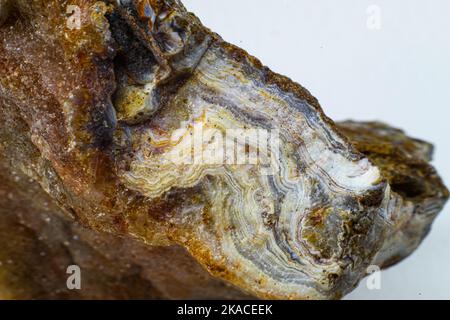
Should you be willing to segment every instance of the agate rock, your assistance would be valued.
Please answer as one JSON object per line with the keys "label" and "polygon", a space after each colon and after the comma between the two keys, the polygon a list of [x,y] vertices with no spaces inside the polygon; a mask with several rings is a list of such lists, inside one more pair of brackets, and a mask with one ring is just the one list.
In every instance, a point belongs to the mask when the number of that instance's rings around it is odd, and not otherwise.
{"label": "agate rock", "polygon": [[[140,298],[210,298],[338,299],[348,293],[365,277],[368,266],[388,267],[408,256],[417,248],[450,195],[431,164],[432,145],[406,136],[403,132],[380,123],[334,122],[325,115],[316,99],[301,85],[273,72],[243,50],[227,43],[207,28],[177,0],[74,0],[70,9],[64,0],[0,0],[0,298],[14,299],[41,298],[123,299]],[[82,272],[82,290],[69,290],[66,286],[67,266],[78,265]]]}

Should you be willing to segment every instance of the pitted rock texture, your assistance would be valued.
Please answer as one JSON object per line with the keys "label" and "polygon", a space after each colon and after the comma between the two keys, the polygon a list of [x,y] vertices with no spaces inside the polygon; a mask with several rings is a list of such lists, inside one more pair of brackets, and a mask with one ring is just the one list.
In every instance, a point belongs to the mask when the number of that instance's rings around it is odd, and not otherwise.
{"label": "pitted rock texture", "polygon": [[[50,298],[115,299],[213,298],[338,299],[352,290],[365,275],[369,266],[389,267],[412,253],[430,230],[431,224],[448,199],[448,191],[431,165],[432,146],[381,123],[333,122],[323,112],[317,100],[303,87],[287,78],[272,72],[248,53],[226,42],[207,28],[177,0],[73,0],[0,0],[0,269],[0,299]],[[82,271],[82,291],[67,290],[67,266],[78,265]],[[215,154],[203,152],[215,146],[236,146],[236,153],[228,153],[218,162]],[[242,164],[238,161],[239,155],[258,155],[258,162]],[[191,144],[201,128],[200,150]],[[192,153],[203,161],[188,161]],[[245,135],[257,132],[257,141]]]}

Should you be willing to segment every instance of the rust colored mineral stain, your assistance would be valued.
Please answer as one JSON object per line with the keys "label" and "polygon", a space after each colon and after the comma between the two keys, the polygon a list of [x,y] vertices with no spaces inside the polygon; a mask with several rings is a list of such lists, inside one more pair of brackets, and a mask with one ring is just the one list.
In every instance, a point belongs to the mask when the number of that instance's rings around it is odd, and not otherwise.
{"label": "rust colored mineral stain", "polygon": [[156,21],[157,15],[152,6],[152,5],[149,0],[140,1],[140,2],[138,6],[138,13],[140,18],[148,21],[148,25],[150,30],[153,30],[154,25]]}
{"label": "rust colored mineral stain", "polygon": [[[176,0],[76,1],[83,13],[81,29],[67,29],[66,0],[15,1],[15,13],[8,16],[13,1],[0,1],[0,239],[11,238],[0,246],[0,296],[15,299],[81,298],[86,299],[206,298],[335,299],[347,294],[365,274],[365,268],[372,263],[386,267],[403,259],[414,251],[428,232],[433,220],[446,203],[449,193],[434,168],[430,164],[433,147],[384,124],[347,122],[336,124],[324,114],[317,100],[307,90],[285,77],[274,73],[243,50],[227,43],[206,28]],[[278,159],[283,170],[271,176],[259,176],[254,168],[246,169],[236,165],[205,165],[174,167],[167,161],[169,151],[181,151],[196,121],[219,130],[276,128],[282,133],[282,149]],[[145,89],[155,107],[150,114],[139,113],[128,115],[112,103],[122,88],[134,84],[140,94]],[[87,287],[77,294],[60,288],[69,264],[79,264],[84,270]],[[145,101],[130,97],[124,110],[139,111]],[[170,140],[172,133],[184,125],[187,132],[174,141]],[[247,152],[259,147],[245,143]]]}

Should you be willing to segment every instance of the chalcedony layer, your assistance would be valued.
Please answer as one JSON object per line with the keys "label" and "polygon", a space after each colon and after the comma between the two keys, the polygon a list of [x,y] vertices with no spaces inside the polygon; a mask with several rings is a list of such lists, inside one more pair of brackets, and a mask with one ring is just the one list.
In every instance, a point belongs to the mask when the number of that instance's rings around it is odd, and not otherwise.
{"label": "chalcedony layer", "polygon": [[[0,230],[4,236],[13,225],[22,228],[14,243],[37,242],[34,246],[22,246],[23,255],[14,254],[8,245],[0,246],[0,261],[13,261],[0,272],[0,297],[72,297],[74,293],[59,289],[65,265],[71,261],[88,270],[91,287],[76,294],[82,298],[220,298],[337,299],[351,291],[365,275],[369,266],[388,267],[415,251],[448,198],[448,191],[429,163],[433,147],[381,123],[334,122],[325,116],[317,100],[304,88],[285,77],[275,74],[246,52],[226,42],[206,28],[176,0],[73,1],[69,11],[65,0],[0,1],[0,100],[1,110],[0,145],[3,182],[0,191],[11,197],[2,199]],[[31,286],[20,275],[7,282],[10,273],[35,268],[41,256],[31,252],[38,245],[58,266],[46,285],[37,279]],[[102,267],[120,261],[116,266],[111,266],[105,276]],[[110,291],[112,282],[123,296]],[[96,281],[102,274],[108,280]],[[181,272],[170,266],[179,264]]]}

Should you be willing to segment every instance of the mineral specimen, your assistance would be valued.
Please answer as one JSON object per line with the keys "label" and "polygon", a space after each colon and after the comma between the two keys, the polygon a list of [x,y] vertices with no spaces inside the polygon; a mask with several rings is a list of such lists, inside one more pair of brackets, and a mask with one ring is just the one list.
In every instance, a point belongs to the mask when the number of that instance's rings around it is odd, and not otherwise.
{"label": "mineral specimen", "polygon": [[[369,265],[388,267],[412,253],[430,229],[430,225],[447,200],[449,193],[430,164],[432,147],[382,123],[335,123],[325,116],[318,102],[307,90],[287,78],[274,73],[244,51],[225,42],[209,30],[177,0],[72,0],[0,0],[0,298],[13,299],[42,298],[124,299],[135,298],[222,298],[337,299],[351,291],[365,275]],[[66,269],[73,265],[80,266],[82,290],[68,290]]]}

